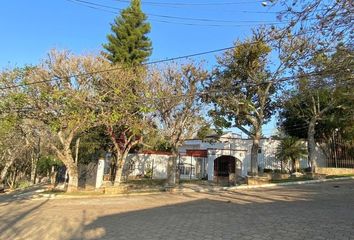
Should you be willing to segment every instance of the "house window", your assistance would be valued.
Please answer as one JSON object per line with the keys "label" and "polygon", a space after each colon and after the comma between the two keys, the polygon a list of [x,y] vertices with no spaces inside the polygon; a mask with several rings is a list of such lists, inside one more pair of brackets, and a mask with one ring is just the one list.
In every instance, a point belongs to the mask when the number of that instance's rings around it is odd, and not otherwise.
{"label": "house window", "polygon": [[129,171],[134,171],[135,169],[135,162],[134,161],[130,161],[128,164],[130,165],[128,165]]}
{"label": "house window", "polygon": [[194,166],[182,165],[182,163],[179,167],[180,171],[180,174],[183,175],[195,175],[195,168]]}
{"label": "house window", "polygon": [[181,165],[179,166],[180,174],[183,174],[185,170],[184,165]]}

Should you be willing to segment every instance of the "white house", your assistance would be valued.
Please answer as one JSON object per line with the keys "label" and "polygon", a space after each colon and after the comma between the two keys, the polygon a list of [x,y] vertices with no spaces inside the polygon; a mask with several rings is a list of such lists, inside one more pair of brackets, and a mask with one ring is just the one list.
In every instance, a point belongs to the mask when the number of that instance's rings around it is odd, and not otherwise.
{"label": "white house", "polygon": [[[192,177],[197,178],[201,176],[211,180],[227,179],[247,176],[247,174],[250,170],[252,139],[243,139],[240,135],[233,133],[227,133],[219,137],[210,137],[205,140],[192,139],[186,141],[179,151],[182,157],[181,165],[188,163],[189,159],[195,169],[195,173]],[[275,161],[275,152],[279,141],[265,138],[260,140],[260,145],[258,153],[258,163],[260,168],[273,168],[271,169],[280,168],[280,164]]]}
{"label": "white house", "polygon": [[[250,170],[252,140],[243,138],[239,134],[231,133],[227,133],[221,136],[210,136],[203,140],[199,139],[191,139],[186,141],[179,149],[179,155],[177,161],[181,179],[204,179],[212,181],[233,181],[245,177]],[[172,157],[171,153],[156,151],[148,151],[141,153],[128,155],[128,161],[129,177],[147,176],[156,179],[163,179],[167,178],[167,166],[168,160]],[[261,138],[258,154],[258,165],[260,169],[280,169],[280,162],[275,159],[276,149],[280,141],[269,138]],[[318,153],[317,160],[317,166],[324,166],[323,156]],[[105,159],[104,174],[109,174],[109,160]],[[301,169],[307,167],[307,159],[302,159],[300,162]]]}
{"label": "white house", "polygon": [[[178,166],[181,179],[196,179],[219,180],[215,177],[225,178],[234,177],[245,177],[250,170],[250,166],[252,139],[242,139],[240,135],[233,133],[227,133],[221,136],[211,136],[204,140],[196,139],[187,140],[179,149]],[[130,154],[128,157],[131,162],[130,169],[131,176],[142,175],[146,175],[147,171],[153,178],[166,178],[167,161],[172,156],[168,153],[151,151],[138,154]],[[276,148],[280,141],[269,138],[263,138],[260,142],[260,147],[258,153],[258,164],[260,169],[268,168],[271,169],[280,169],[280,163],[275,158]],[[302,167],[306,167],[307,161],[304,159],[301,163]]]}

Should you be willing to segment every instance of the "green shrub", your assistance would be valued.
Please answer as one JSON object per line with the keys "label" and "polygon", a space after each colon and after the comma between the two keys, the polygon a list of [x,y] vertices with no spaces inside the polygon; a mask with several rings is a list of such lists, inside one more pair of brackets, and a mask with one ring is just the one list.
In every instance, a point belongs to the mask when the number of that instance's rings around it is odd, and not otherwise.
{"label": "green shrub", "polygon": [[16,185],[18,185],[15,187],[22,189],[24,189],[30,186],[31,184],[31,182],[27,180],[21,180],[19,181],[18,181]]}
{"label": "green shrub", "polygon": [[145,172],[144,178],[152,178],[153,170],[153,169],[149,167],[149,168],[146,169]]}
{"label": "green shrub", "polygon": [[272,173],[283,174],[287,174],[289,173],[285,170],[282,171],[281,169],[276,169],[272,171],[274,172]]}
{"label": "green shrub", "polygon": [[311,167],[307,167],[309,168],[305,168],[301,169],[301,172],[306,173],[310,173],[311,171]]}

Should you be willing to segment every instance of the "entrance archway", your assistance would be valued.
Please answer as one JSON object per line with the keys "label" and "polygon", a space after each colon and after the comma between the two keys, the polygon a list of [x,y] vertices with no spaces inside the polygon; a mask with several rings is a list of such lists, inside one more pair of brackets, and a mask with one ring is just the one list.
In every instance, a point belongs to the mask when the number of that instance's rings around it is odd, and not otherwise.
{"label": "entrance archway", "polygon": [[238,159],[232,156],[227,155],[223,155],[219,157],[217,157],[214,161],[214,181],[215,181],[219,184],[236,184],[236,182],[239,175],[240,177],[241,171],[241,161]]}

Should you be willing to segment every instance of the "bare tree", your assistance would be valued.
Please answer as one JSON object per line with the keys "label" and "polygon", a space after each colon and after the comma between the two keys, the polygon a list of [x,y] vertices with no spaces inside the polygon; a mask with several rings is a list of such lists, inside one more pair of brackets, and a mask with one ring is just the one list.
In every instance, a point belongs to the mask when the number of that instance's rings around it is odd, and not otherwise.
{"label": "bare tree", "polygon": [[324,47],[331,46],[336,46],[339,42],[350,41],[350,38],[353,34],[352,27],[354,6],[352,1],[348,0],[324,1],[326,0],[307,0],[303,1],[297,0],[293,0],[289,1],[285,0],[280,0],[276,1],[272,1],[275,5],[280,5],[282,8],[278,15],[278,19],[288,23],[284,30],[288,32],[297,33],[297,34],[306,35],[308,39],[312,39],[318,42],[317,51]]}
{"label": "bare tree", "polygon": [[34,68],[29,69],[23,79],[23,83],[28,85],[24,88],[27,105],[31,110],[26,117],[33,120],[40,122],[44,129],[41,129],[49,138],[47,143],[57,156],[64,164],[68,170],[69,178],[68,191],[75,191],[78,186],[78,167],[73,155],[71,146],[74,138],[77,134],[90,127],[94,119],[93,107],[86,103],[92,96],[91,83],[95,76],[89,73],[99,70],[101,66],[100,62],[96,58],[88,56],[84,57],[77,57],[67,52],[62,52],[52,51],[44,62],[40,65]]}
{"label": "bare tree", "polygon": [[174,65],[168,66],[158,71],[153,72],[150,79],[150,84],[157,126],[160,131],[172,148],[173,156],[168,163],[167,176],[168,174],[168,184],[173,185],[176,183],[176,172],[178,149],[186,139],[190,138],[196,135],[203,122],[202,109],[200,98],[201,83],[208,78],[208,72],[203,70],[201,66],[190,63],[178,67]]}

